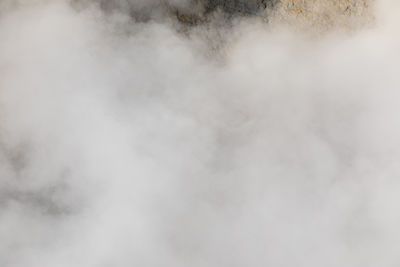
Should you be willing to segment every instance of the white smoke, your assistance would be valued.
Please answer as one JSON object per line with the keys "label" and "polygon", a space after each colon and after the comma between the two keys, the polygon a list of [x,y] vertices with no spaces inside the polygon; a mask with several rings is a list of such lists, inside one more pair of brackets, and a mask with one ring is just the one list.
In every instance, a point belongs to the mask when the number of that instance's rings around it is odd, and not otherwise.
{"label": "white smoke", "polygon": [[399,66],[400,50],[398,2],[382,0],[376,4],[374,24],[352,33],[335,31],[317,37],[255,19],[238,19],[229,26],[202,26],[182,32],[174,19],[134,22],[125,11],[106,14],[95,5],[79,9],[64,1],[32,1],[2,1],[0,24],[0,266],[5,267],[208,266],[260,266],[355,267],[398,266],[400,245],[399,214],[400,170]]}

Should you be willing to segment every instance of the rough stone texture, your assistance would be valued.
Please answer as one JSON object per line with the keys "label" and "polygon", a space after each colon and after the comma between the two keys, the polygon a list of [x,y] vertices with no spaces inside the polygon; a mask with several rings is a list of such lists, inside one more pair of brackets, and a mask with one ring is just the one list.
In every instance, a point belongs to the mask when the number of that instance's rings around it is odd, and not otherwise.
{"label": "rough stone texture", "polygon": [[236,13],[253,14],[260,10],[260,8],[265,8],[266,6],[266,2],[269,0],[246,0],[248,1],[242,0],[208,0],[206,6],[208,10],[213,10],[217,8],[221,8],[222,9],[226,12],[231,14]]}
{"label": "rough stone texture", "polygon": [[356,23],[363,24],[365,20],[371,17],[369,10],[370,3],[375,0],[187,0],[183,1],[169,0],[70,0],[76,7],[93,2],[98,3],[104,12],[124,12],[129,14],[131,18],[137,21],[162,20],[166,18],[175,17],[184,25],[192,26],[211,21],[215,17],[214,14],[218,13],[218,18],[221,15],[228,19],[234,17],[259,15],[271,22],[275,21],[287,23],[298,26],[308,28],[319,28],[324,29],[339,26],[347,27]]}
{"label": "rough stone texture", "polygon": [[287,11],[296,14],[301,14],[305,16],[310,16],[324,13],[325,14],[331,13],[352,14],[357,14],[363,12],[368,6],[368,0],[304,0],[281,0],[281,6]]}
{"label": "rough stone texture", "polygon": [[244,15],[253,15],[266,8],[272,3],[278,0],[197,0],[195,4],[203,7],[201,12],[197,12],[177,11],[177,16],[180,21],[184,23],[193,25],[198,23],[204,21],[208,15],[218,10],[224,12],[227,16]]}
{"label": "rough stone texture", "polygon": [[[202,12],[177,11],[178,20],[184,23],[194,25],[202,21],[206,20],[207,16],[217,10],[220,10],[229,16],[242,15],[253,15],[258,13],[265,9],[273,10],[276,16],[280,19],[288,21],[292,20],[300,23],[313,24],[318,24],[323,27],[340,24],[344,19],[357,17],[365,17],[369,9],[369,5],[372,0],[193,0],[197,5],[203,6]],[[342,24],[348,24],[347,21]]]}
{"label": "rough stone texture", "polygon": [[370,13],[370,8],[372,0],[281,0],[279,5],[276,9],[276,19],[302,25],[305,27],[313,26],[314,29],[319,28],[323,30],[332,27],[352,27],[358,24],[364,24],[372,19],[372,15]]}

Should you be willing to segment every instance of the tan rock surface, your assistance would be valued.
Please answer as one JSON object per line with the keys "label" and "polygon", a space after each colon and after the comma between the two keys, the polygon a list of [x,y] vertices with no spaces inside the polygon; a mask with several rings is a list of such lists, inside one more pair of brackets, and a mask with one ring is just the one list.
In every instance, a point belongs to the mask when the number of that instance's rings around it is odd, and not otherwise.
{"label": "tan rock surface", "polygon": [[350,27],[353,25],[364,24],[372,19],[371,10],[372,0],[282,0],[276,10],[275,15],[275,20],[283,20],[292,23],[302,24],[304,26],[317,26],[323,28],[338,26]]}

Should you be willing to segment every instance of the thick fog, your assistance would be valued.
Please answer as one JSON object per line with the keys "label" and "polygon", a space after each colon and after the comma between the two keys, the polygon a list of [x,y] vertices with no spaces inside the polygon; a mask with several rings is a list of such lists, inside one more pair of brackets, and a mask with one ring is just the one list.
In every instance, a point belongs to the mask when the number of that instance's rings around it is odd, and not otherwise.
{"label": "thick fog", "polygon": [[[180,267],[394,267],[400,265],[400,90],[400,5],[398,1],[379,0],[369,7],[369,19],[348,18],[342,23],[329,25],[317,18],[307,25],[308,18],[282,19],[284,11],[264,10],[254,15],[226,17],[220,9],[207,21],[194,26],[182,24],[168,8],[189,9],[193,3],[174,1],[162,4],[156,1],[108,1],[26,0],[1,0],[0,5],[0,267]],[[343,21],[343,17],[333,17],[333,22]]]}

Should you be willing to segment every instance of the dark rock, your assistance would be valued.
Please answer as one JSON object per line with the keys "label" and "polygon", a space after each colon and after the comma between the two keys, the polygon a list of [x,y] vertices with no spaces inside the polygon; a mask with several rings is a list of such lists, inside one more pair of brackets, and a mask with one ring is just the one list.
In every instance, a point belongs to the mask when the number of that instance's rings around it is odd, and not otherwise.
{"label": "dark rock", "polygon": [[202,12],[198,13],[192,13],[185,11],[177,10],[177,17],[180,22],[191,25],[195,25],[206,20],[209,15],[217,10],[221,11],[227,15],[227,17],[231,17],[239,15],[253,15],[266,8],[274,6],[279,0],[194,0],[197,6],[203,6]]}
{"label": "dark rock", "polygon": [[224,11],[230,14],[240,13],[241,14],[253,14],[266,7],[266,2],[269,0],[208,0],[206,4],[206,10],[211,11],[216,10],[214,9],[220,8]]}

